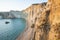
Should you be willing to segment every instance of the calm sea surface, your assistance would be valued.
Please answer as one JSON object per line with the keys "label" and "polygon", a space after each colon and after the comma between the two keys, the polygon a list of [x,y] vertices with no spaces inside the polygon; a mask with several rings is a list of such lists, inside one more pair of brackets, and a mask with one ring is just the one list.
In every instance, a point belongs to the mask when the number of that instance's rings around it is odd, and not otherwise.
{"label": "calm sea surface", "polygon": [[23,32],[26,26],[26,20],[25,20],[21,18],[22,19],[0,19],[0,40],[15,40],[18,36],[19,35]]}

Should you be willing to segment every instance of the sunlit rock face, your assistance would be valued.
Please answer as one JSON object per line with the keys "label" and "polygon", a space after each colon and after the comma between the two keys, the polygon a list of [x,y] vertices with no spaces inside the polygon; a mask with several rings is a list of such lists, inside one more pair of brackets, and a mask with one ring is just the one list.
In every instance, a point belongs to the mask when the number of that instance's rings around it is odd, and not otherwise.
{"label": "sunlit rock face", "polygon": [[[47,8],[48,5],[47,6],[45,5],[45,7],[43,8],[43,11],[41,11],[41,13],[39,13],[39,15],[37,15],[37,19],[35,24],[35,39],[34,40],[47,40],[48,39],[48,34],[50,29],[50,25],[48,21],[48,16],[49,16],[50,11],[49,8]],[[40,16],[39,15],[40,15]],[[39,16],[39,17],[38,17]]]}
{"label": "sunlit rock face", "polygon": [[34,4],[25,10],[23,11],[27,13],[28,13],[28,18],[29,24],[31,28],[34,28],[34,35],[33,40],[45,40],[47,38],[43,35],[45,35],[44,32],[43,27],[45,23],[47,20],[46,21],[46,16],[45,11],[43,13],[44,8],[45,9],[46,3],[42,3],[40,4]]}
{"label": "sunlit rock face", "polygon": [[[27,13],[28,13],[28,18],[29,24],[31,28],[34,28],[34,35],[33,40],[60,40],[60,0],[48,0],[47,5],[46,3],[44,4],[45,3],[40,4],[34,4],[25,10],[23,11]],[[41,5],[43,4],[43,6]]]}
{"label": "sunlit rock face", "polygon": [[[48,0],[47,5],[46,5],[44,10],[42,12],[43,15],[39,16],[41,17],[40,20],[37,21],[37,25],[40,24],[38,25],[40,26],[36,26],[36,30],[40,30],[38,31],[36,31],[36,35],[35,39],[38,40],[36,39],[41,40],[60,40],[60,4],[59,6],[60,2],[59,0]],[[40,21],[41,22],[39,22],[39,21]],[[36,25],[36,24],[35,23],[35,25]],[[42,30],[42,31],[41,32],[41,30]]]}
{"label": "sunlit rock face", "polygon": [[50,9],[51,11],[49,17],[49,21],[51,25],[50,27],[51,29],[49,33],[49,39],[47,40],[60,40],[60,0],[50,0],[50,1],[52,4]]}
{"label": "sunlit rock face", "polygon": [[[47,5],[45,6],[45,9],[43,9],[42,13],[41,13],[41,16],[39,16],[39,18],[37,16],[38,20],[36,21],[36,24],[35,24],[35,30],[37,30],[35,31],[35,39],[34,40],[60,40],[60,1],[59,0],[48,0]],[[39,19],[40,18],[40,19]]]}
{"label": "sunlit rock face", "polygon": [[45,5],[46,5],[46,1],[45,3],[41,3],[33,4],[29,7],[27,9],[23,10],[24,13],[28,13],[28,20],[30,24],[29,23],[30,26],[35,23],[35,20],[38,14],[40,16],[39,14],[41,14],[43,10]]}

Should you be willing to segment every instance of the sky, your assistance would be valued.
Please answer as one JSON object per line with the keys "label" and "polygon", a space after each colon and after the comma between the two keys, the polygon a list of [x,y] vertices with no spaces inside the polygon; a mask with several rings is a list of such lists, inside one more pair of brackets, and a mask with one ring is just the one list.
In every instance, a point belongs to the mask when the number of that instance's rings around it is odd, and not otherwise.
{"label": "sky", "polygon": [[35,3],[38,3],[47,2],[47,0],[0,0],[0,11],[5,11],[16,10],[20,11],[25,9],[31,5]]}

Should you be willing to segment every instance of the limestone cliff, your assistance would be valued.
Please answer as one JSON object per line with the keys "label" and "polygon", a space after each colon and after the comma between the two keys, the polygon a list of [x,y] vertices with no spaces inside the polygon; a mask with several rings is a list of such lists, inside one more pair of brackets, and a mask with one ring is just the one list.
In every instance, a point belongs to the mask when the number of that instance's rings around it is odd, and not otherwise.
{"label": "limestone cliff", "polygon": [[[45,9],[42,12],[43,15],[40,16],[41,17],[40,20],[37,21],[36,20],[37,24],[34,24],[39,26],[36,26],[36,29],[37,31],[35,31],[36,33],[35,33],[35,39],[34,40],[60,40],[60,5],[59,4],[60,4],[60,1],[59,0],[48,0],[47,4],[46,4]],[[39,21],[41,21],[39,22]],[[38,24],[39,24],[39,25]]]}
{"label": "limestone cliff", "polygon": [[[27,26],[29,27],[28,30],[27,29],[25,33],[23,33],[23,39],[20,40],[60,40],[60,0],[48,0],[48,2],[47,3],[35,4],[34,4],[25,10],[22,11],[28,13],[28,19],[26,20],[30,21],[27,23],[31,26]],[[26,35],[25,36],[25,34],[26,34]]]}
{"label": "limestone cliff", "polygon": [[[47,4],[46,4],[45,8],[42,12],[43,16],[42,14],[40,20],[37,21],[38,24],[37,25],[39,24],[40,25],[35,27],[37,27],[36,30],[37,30],[35,36],[35,40],[38,40],[36,39],[41,40],[60,40],[60,4],[59,6],[60,2],[59,0],[48,0]],[[39,23],[39,21],[40,21],[40,22]],[[36,24],[35,23],[35,25],[36,25]],[[39,31],[38,32],[38,30],[39,30]]]}
{"label": "limestone cliff", "polygon": [[[25,33],[23,33],[23,39],[20,40],[40,40],[41,39],[41,40],[44,39],[44,36],[43,36],[44,34],[43,34],[44,32],[41,32],[42,31],[42,29],[39,29],[39,26],[42,25],[42,23],[44,23],[43,19],[45,19],[45,14],[42,14],[43,10],[45,9],[46,3],[41,3],[41,4],[33,4],[28,8],[26,10],[23,10],[23,12],[28,13],[28,19],[27,20],[28,20],[28,24],[29,25],[28,28]],[[40,34],[41,34],[41,38],[40,38]],[[30,35],[29,38],[28,35]],[[24,34],[26,34],[26,36]],[[31,34],[31,33],[33,33]],[[43,17],[44,16],[44,17]],[[42,21],[43,21],[43,22]],[[26,33],[27,32],[27,33]],[[43,37],[43,38],[42,37]],[[26,39],[27,38],[27,39]]]}
{"label": "limestone cliff", "polygon": [[22,18],[27,19],[27,12],[26,14],[21,11],[12,11],[8,12],[0,12],[0,19],[5,19],[16,18]]}
{"label": "limestone cliff", "polygon": [[29,23],[30,26],[35,23],[35,20],[38,14],[40,17],[39,12],[41,14],[46,4],[46,2],[42,3],[33,4],[29,7],[22,11],[25,13],[28,13],[28,19],[26,20],[28,20],[30,24]]}
{"label": "limestone cliff", "polygon": [[49,21],[51,26],[49,27],[51,28],[49,34],[49,39],[47,40],[60,40],[60,0],[49,0],[49,1],[51,4],[51,9],[50,7],[51,12],[50,10]]}

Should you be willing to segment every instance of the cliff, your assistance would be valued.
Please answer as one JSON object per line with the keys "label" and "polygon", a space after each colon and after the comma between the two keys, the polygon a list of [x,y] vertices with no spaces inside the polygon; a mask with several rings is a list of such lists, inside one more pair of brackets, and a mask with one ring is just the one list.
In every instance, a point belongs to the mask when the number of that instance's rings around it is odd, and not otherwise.
{"label": "cliff", "polygon": [[49,32],[49,40],[60,40],[60,0],[49,0],[49,1],[51,4],[50,11],[51,9],[49,17],[49,21],[51,26],[49,27],[51,28]]}
{"label": "cliff", "polygon": [[26,19],[27,17],[27,13],[23,13],[22,11],[11,11],[9,12],[0,12],[0,19],[6,19],[17,18],[22,18]]}
{"label": "cliff", "polygon": [[28,20],[30,24],[29,23],[30,26],[35,23],[35,18],[36,20],[37,15],[39,15],[39,12],[41,14],[46,4],[46,2],[42,3],[33,4],[29,7],[22,11],[25,13],[28,13],[28,19],[26,20]]}
{"label": "cliff", "polygon": [[[39,4],[33,4],[28,8],[22,11],[25,13],[28,13],[28,17],[27,20],[28,24],[27,28],[23,34],[22,32],[22,36],[20,36],[16,39],[19,40],[40,40],[39,33],[41,33],[43,35],[43,33],[38,31],[42,31],[36,28],[42,23],[40,23],[43,19],[42,20],[44,14],[42,14],[43,10],[45,9],[46,3],[47,2],[44,3],[39,3],[41,4],[37,3]],[[45,38],[41,38],[41,40],[43,39]],[[41,17],[42,15],[42,18]],[[45,17],[44,16],[44,18],[45,18]],[[43,37],[44,36],[42,36],[42,37]]]}
{"label": "cliff", "polygon": [[[23,10],[23,12],[28,13],[28,17],[27,21],[28,19],[28,25],[29,23],[28,30],[27,28],[26,32],[24,32],[22,37],[24,38],[22,39],[21,37],[21,40],[56,40],[60,40],[60,1],[58,0],[48,0],[48,2],[44,4],[44,3],[38,4],[34,4],[25,10]],[[41,5],[43,4],[43,6]]]}
{"label": "cliff", "polygon": [[[47,4],[46,4],[45,8],[42,12],[42,15],[40,16],[41,18],[37,21],[35,22],[38,24],[35,24],[36,29],[35,33],[36,31],[35,36],[34,40],[60,40],[60,13],[59,15],[60,11],[60,4],[59,6],[60,2],[59,0],[48,0]],[[40,22],[39,23],[39,21],[40,21]],[[36,27],[36,25],[37,25],[37,26]]]}
{"label": "cliff", "polygon": [[[60,40],[60,13],[59,15],[60,11],[60,4],[59,6],[60,2],[59,0],[48,0],[47,4],[46,4],[45,8],[42,12],[42,16],[41,14],[40,18],[41,16],[40,20],[36,21],[37,24],[35,24],[36,29],[34,30],[36,30],[35,33],[36,31],[35,36],[34,40]],[[40,21],[40,22],[39,23],[39,21]],[[37,25],[37,26],[36,27],[36,25]]]}

